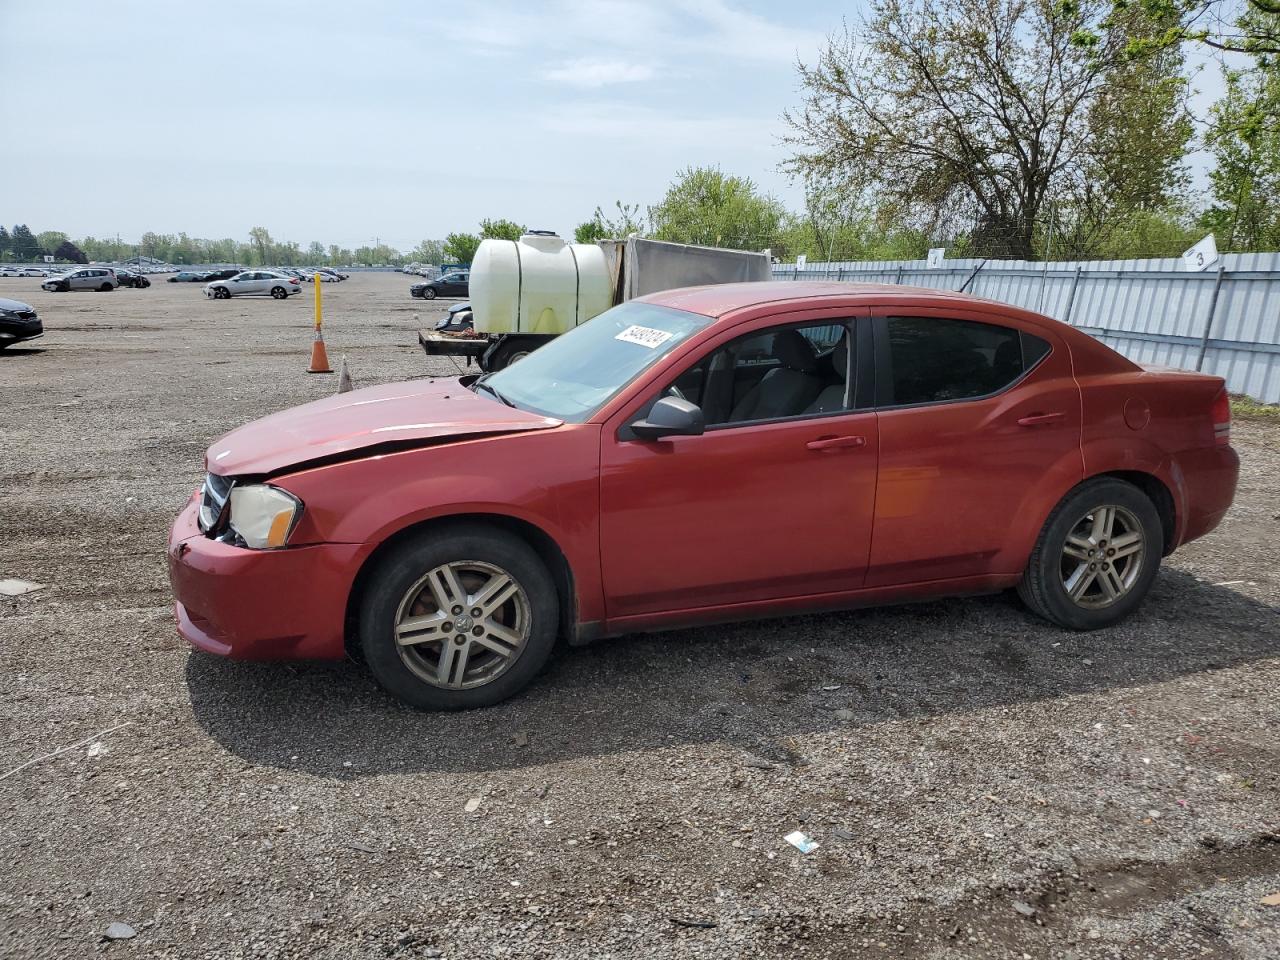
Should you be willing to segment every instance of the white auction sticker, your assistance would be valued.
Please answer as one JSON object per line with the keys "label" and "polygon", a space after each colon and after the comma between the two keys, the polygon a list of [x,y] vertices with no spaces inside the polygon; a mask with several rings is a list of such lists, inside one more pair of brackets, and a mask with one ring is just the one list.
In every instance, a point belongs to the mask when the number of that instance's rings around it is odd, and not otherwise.
{"label": "white auction sticker", "polygon": [[637,325],[632,325],[615,335],[615,340],[634,343],[650,349],[654,349],[673,337],[674,333]]}

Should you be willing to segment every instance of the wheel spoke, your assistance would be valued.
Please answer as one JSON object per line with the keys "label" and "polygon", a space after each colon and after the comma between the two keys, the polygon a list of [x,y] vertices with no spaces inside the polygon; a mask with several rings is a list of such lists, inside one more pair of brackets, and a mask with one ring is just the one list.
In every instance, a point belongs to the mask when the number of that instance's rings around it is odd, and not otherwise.
{"label": "wheel spoke", "polygon": [[1069,596],[1074,602],[1079,600],[1094,580],[1096,575],[1095,571],[1089,569],[1089,564],[1082,562],[1065,582],[1065,586]]}
{"label": "wheel spoke", "polygon": [[442,646],[437,671],[437,680],[441,685],[449,687],[460,687],[463,681],[469,656],[470,643],[456,644],[447,639]]}
{"label": "wheel spoke", "polygon": [[1097,581],[1104,597],[1109,601],[1117,599],[1125,592],[1123,583],[1114,567],[1108,563],[1106,568],[1098,572]]}
{"label": "wheel spoke", "polygon": [[519,587],[510,576],[493,576],[480,592],[470,599],[470,606],[481,609],[483,616],[488,616],[504,604]]}
{"label": "wheel spoke", "polygon": [[403,646],[441,639],[442,629],[449,621],[449,617],[446,611],[438,611],[428,615],[406,618],[396,625],[396,637],[397,643]]}
{"label": "wheel spoke", "polygon": [[1120,535],[1114,538],[1109,545],[1115,552],[1112,559],[1117,559],[1137,553],[1142,549],[1142,534],[1136,530]]}
{"label": "wheel spoke", "polygon": [[447,614],[456,606],[463,606],[466,601],[466,593],[459,582],[451,564],[446,564],[432,571],[428,583],[437,606],[441,611]]}
{"label": "wheel spoke", "polygon": [[1089,553],[1093,548],[1093,544],[1086,538],[1073,534],[1068,536],[1063,549],[1064,555],[1086,563],[1091,559]]}
{"label": "wheel spoke", "polygon": [[510,657],[523,645],[523,636],[506,627],[491,620],[487,620],[483,625],[485,633],[480,636],[474,638],[474,642],[503,657]]}
{"label": "wheel spoke", "polygon": [[1090,538],[1095,544],[1105,539],[1110,539],[1111,532],[1114,524],[1115,513],[1114,508],[1104,506],[1096,509],[1093,514],[1093,521],[1090,534]]}

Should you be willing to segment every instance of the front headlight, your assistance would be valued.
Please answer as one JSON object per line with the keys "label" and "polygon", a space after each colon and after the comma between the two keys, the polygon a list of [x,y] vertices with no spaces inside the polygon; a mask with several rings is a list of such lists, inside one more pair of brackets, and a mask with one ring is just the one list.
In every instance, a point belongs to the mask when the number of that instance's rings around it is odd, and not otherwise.
{"label": "front headlight", "polygon": [[286,546],[289,537],[302,513],[303,505],[297,498],[278,488],[263,484],[234,487],[231,492],[229,526],[244,542],[247,547],[254,549],[277,549]]}

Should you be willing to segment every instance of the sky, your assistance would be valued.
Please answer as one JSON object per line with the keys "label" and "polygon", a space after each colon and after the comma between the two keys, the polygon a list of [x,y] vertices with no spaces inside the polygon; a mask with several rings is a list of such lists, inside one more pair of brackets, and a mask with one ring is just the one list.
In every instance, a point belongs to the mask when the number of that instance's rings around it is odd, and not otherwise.
{"label": "sky", "polygon": [[[827,36],[861,15],[864,3],[821,0],[792,4],[751,0],[463,0],[459,2],[273,2],[161,3],[0,0],[0,57],[10,78],[0,110],[0,220],[42,230],[135,240],[145,231],[246,239],[250,226],[264,226],[278,239],[356,247],[379,240],[403,250],[454,231],[474,231],[481,217],[504,218],[567,235],[600,204],[657,202],[676,173],[688,165],[712,165],[750,179],[794,209],[802,207],[802,191],[777,169],[785,156],[783,111],[800,103],[796,60],[812,62]],[[1200,113],[1221,85],[1211,64],[1197,79]]]}

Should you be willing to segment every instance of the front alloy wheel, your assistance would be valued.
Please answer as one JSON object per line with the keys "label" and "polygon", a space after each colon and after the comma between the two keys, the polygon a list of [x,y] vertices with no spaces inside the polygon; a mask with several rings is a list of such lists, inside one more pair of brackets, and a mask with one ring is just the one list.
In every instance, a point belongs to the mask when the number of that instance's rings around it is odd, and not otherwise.
{"label": "front alloy wheel", "polygon": [[360,602],[359,639],[364,658],[375,678],[392,694],[412,706],[433,710],[469,709],[498,703],[524,688],[544,665],[554,646],[558,628],[559,600],[555,583],[543,561],[527,542],[498,528],[476,523],[451,522],[405,538],[382,554],[368,573]]}
{"label": "front alloy wheel", "polygon": [[398,653],[408,669],[429,684],[451,690],[481,686],[498,678],[516,662],[526,647],[532,618],[528,596],[508,571],[492,564],[475,560],[461,560],[436,567],[409,588],[398,607],[395,630]]}

